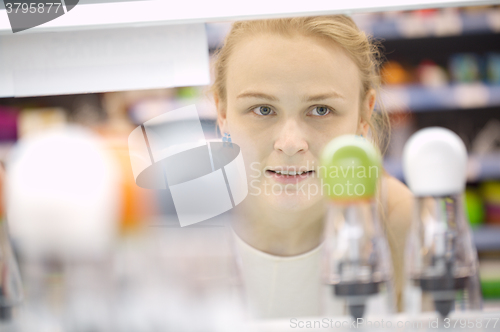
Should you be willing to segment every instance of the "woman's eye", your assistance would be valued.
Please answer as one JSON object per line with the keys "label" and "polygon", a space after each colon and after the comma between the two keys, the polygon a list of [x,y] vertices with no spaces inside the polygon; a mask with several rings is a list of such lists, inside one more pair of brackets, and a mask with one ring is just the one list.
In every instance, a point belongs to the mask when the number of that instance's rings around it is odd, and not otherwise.
{"label": "woman's eye", "polygon": [[330,109],[328,107],[324,106],[316,106],[312,111],[312,115],[323,116],[329,113],[330,113]]}
{"label": "woman's eye", "polygon": [[274,111],[268,106],[261,106],[254,108],[252,111],[258,115],[268,115],[272,113]]}

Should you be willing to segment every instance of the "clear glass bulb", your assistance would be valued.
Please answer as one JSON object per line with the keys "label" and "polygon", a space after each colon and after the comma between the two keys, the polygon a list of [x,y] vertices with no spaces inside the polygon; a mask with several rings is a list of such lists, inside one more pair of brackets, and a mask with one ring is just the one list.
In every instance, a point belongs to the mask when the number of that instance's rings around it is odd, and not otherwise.
{"label": "clear glass bulb", "polygon": [[[367,308],[375,309],[378,305],[377,311],[383,308],[387,312],[392,312],[394,303],[392,287],[389,282],[392,277],[392,268],[389,250],[386,240],[383,236],[378,220],[374,201],[363,201],[350,204],[337,205],[331,204],[329,209],[325,227],[323,262],[323,282],[332,285],[334,295],[343,299],[349,310],[349,314],[355,319],[363,317]],[[383,305],[374,299],[382,297]]]}
{"label": "clear glass bulb", "polygon": [[[479,288],[477,255],[463,211],[462,195],[455,195],[442,197],[418,197],[416,201],[414,221],[410,232],[407,250],[407,269],[408,279],[410,283],[408,295],[412,296],[411,287],[415,287],[425,294],[430,294],[432,298],[431,304],[420,304],[438,312],[445,318],[452,310],[465,309],[479,309],[481,305],[481,297]],[[409,306],[415,301],[407,300]]]}

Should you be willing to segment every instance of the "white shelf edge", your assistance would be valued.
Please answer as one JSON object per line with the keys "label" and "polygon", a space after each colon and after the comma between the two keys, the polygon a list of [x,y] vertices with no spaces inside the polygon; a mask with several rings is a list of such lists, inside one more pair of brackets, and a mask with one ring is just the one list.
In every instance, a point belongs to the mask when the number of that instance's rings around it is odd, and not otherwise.
{"label": "white shelf edge", "polygon": [[[147,1],[92,4],[86,4],[78,5],[66,14],[44,24],[18,33],[19,34],[27,33],[112,28],[151,25],[178,24],[184,24],[257,19],[298,16],[333,14],[347,14],[383,11],[470,6],[497,4],[497,0],[381,0],[375,3],[368,0],[353,0],[342,3],[323,0],[312,0],[305,2],[293,2],[282,0],[271,1],[265,0],[255,0],[251,2],[245,2],[226,0],[195,0],[180,2],[173,7],[171,1],[152,0]],[[0,34],[13,35],[6,10],[2,9],[0,13]]]}

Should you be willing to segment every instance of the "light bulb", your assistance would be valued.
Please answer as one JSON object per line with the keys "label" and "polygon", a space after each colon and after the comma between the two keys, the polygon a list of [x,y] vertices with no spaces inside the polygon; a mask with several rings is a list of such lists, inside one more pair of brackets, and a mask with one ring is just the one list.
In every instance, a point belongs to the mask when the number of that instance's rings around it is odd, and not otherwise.
{"label": "light bulb", "polygon": [[408,287],[406,292],[408,307],[412,302],[419,303],[421,299],[411,299],[419,294],[411,290],[415,288],[432,295],[433,309],[439,312],[445,318],[454,308],[477,309],[481,308],[481,297],[479,289],[477,253],[472,241],[468,224],[465,218],[462,194],[465,188],[467,155],[466,149],[461,139],[449,129],[434,127],[420,130],[411,137],[405,146],[403,159],[405,178],[416,199],[414,218],[409,236],[406,254]]}
{"label": "light bulb", "polygon": [[22,324],[27,324],[24,329],[71,330],[75,324],[82,329],[108,324],[103,314],[108,306],[110,257],[117,233],[119,198],[119,170],[98,137],[87,129],[75,125],[47,131],[19,140],[10,154],[6,167],[6,211],[12,235],[18,245],[21,261],[21,268],[26,294]]}
{"label": "light bulb", "polygon": [[[391,312],[393,304],[391,280],[392,276],[392,267],[387,243],[379,224],[375,198],[381,167],[380,157],[373,145],[363,138],[355,136],[341,136],[331,141],[325,148],[322,155],[320,173],[329,198],[329,205],[324,234],[323,273],[323,282],[332,285],[334,295],[345,300],[351,316],[355,319],[363,317],[370,301],[381,296],[385,298],[383,306]],[[380,303],[370,306],[373,308],[377,306],[381,307]]]}

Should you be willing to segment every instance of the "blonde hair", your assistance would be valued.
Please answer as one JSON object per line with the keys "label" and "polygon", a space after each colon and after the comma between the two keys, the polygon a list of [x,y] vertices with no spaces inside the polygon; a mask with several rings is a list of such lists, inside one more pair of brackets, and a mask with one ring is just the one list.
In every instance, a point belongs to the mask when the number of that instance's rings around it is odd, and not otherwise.
{"label": "blonde hair", "polygon": [[[352,19],[343,15],[334,15],[330,16],[300,17],[245,21],[234,22],[229,33],[225,38],[224,43],[215,53],[216,59],[213,65],[214,82],[208,92],[218,99],[223,105],[226,101],[226,81],[229,59],[239,41],[249,36],[264,33],[272,33],[287,37],[299,34],[306,36],[325,38],[341,46],[355,63],[359,69],[362,86],[360,97],[363,101],[369,89],[374,89],[378,94],[381,81],[379,73],[379,67],[381,60],[378,44],[358,28]],[[370,135],[381,151],[385,151],[388,140],[389,130],[389,121],[387,113],[379,100],[377,104],[377,109],[369,120],[361,109],[361,115],[370,127]]]}

